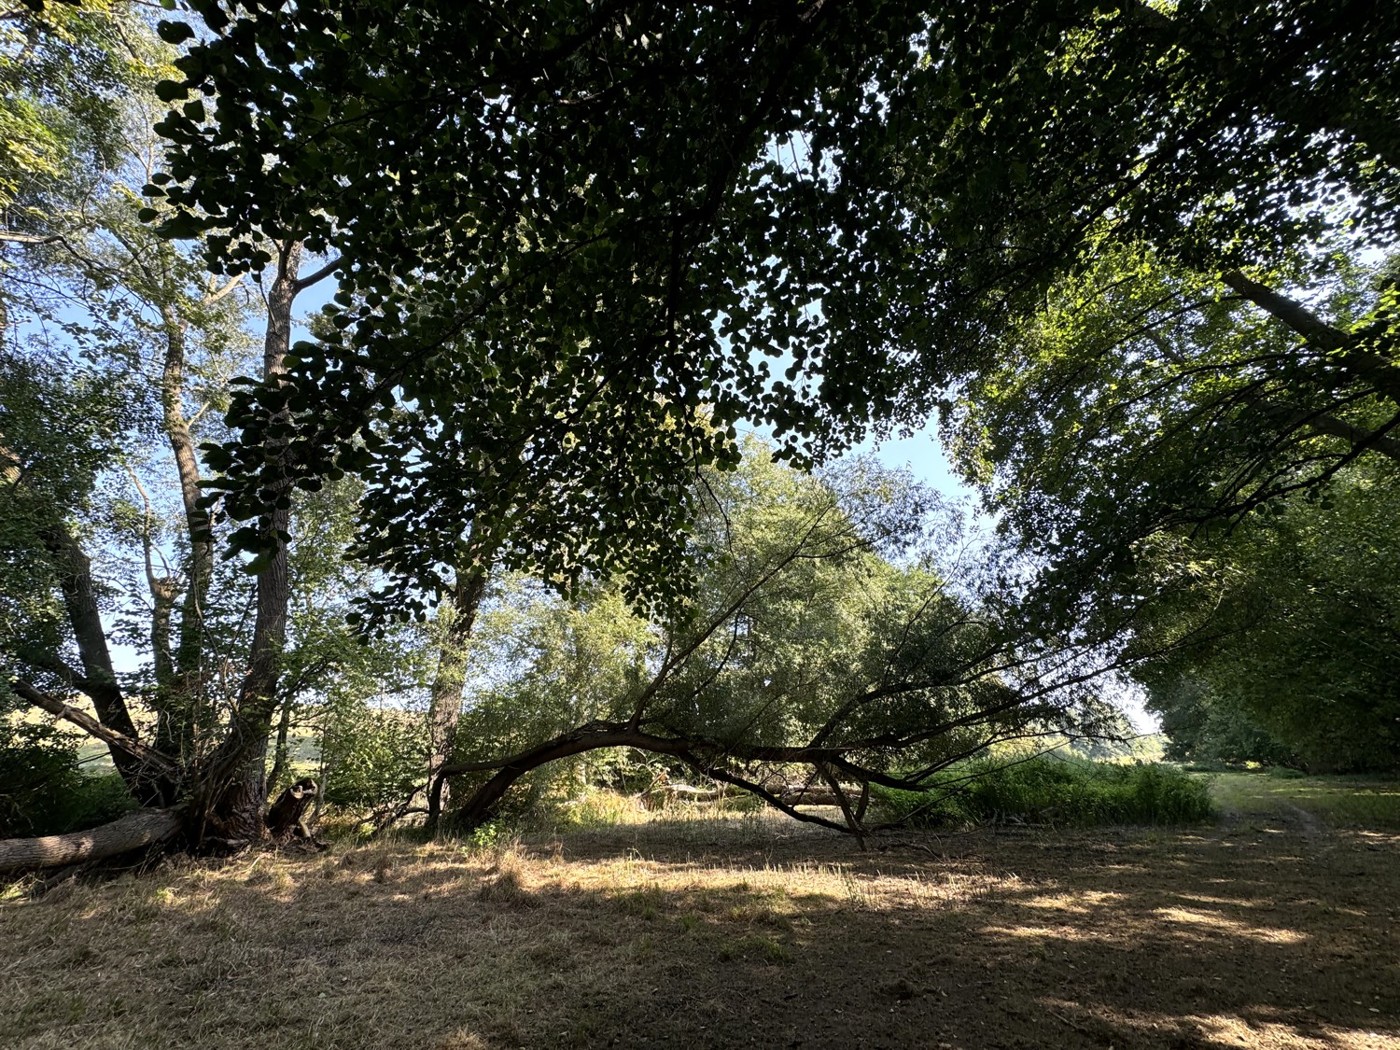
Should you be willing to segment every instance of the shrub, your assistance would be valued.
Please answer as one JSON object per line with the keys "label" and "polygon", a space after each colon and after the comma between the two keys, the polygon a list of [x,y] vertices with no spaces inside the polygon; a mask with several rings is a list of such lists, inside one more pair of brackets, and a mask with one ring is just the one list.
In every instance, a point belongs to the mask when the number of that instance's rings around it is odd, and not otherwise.
{"label": "shrub", "polygon": [[984,758],[961,763],[939,774],[924,792],[874,790],[887,820],[923,825],[1018,821],[1083,826],[1110,824],[1158,824],[1187,823],[1208,819],[1212,813],[1207,783],[1170,766],[1151,764],[1116,765],[1044,756],[1010,764]]}
{"label": "shrub", "polygon": [[423,720],[398,711],[380,711],[356,705],[338,713],[326,730],[322,744],[322,758],[326,768],[325,802],[333,805],[362,809],[396,803],[412,795],[424,778],[427,751],[426,726]]}
{"label": "shrub", "polygon": [[0,722],[0,838],[60,834],[93,826],[112,820],[133,808],[134,803],[119,775],[114,772],[87,776],[81,768],[77,750],[71,739],[47,725],[18,722]]}

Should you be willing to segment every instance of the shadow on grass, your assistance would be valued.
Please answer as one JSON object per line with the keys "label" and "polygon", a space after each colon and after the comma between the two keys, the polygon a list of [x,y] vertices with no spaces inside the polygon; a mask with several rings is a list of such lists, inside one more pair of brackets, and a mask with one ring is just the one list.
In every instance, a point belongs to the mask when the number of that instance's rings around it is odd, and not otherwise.
{"label": "shadow on grass", "polygon": [[248,858],[214,869],[190,867],[0,910],[0,1000],[16,1005],[0,1023],[0,1042],[7,1046],[420,1047],[987,1047],[1400,1047],[1397,839],[1390,836],[1329,832],[1323,841],[1263,820],[1223,830],[905,837],[863,854],[846,840],[801,832],[772,837],[754,822],[626,829],[536,838],[488,853],[390,843],[322,859]]}

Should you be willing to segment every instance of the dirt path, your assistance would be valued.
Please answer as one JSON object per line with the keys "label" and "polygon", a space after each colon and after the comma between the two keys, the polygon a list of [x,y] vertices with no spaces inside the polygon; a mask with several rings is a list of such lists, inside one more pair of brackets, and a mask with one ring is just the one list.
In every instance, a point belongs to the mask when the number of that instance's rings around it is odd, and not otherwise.
{"label": "dirt path", "polygon": [[1245,810],[1227,805],[1220,807],[1217,833],[1215,841],[1238,834],[1241,828],[1248,826],[1299,836],[1309,843],[1318,843],[1330,839],[1330,829],[1321,819],[1310,811],[1288,800],[1275,800],[1269,807]]}

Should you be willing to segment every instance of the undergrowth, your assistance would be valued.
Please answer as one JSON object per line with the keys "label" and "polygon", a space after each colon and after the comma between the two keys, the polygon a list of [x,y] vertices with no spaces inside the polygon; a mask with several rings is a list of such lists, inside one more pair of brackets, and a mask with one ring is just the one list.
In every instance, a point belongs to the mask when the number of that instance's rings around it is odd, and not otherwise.
{"label": "undergrowth", "polygon": [[1175,824],[1205,821],[1214,814],[1207,782],[1171,766],[1152,764],[1120,765],[1044,756],[1009,764],[993,759],[978,759],[960,763],[936,775],[924,792],[871,788],[885,819],[925,826],[991,823],[1046,823],[1075,826],[1126,824]]}

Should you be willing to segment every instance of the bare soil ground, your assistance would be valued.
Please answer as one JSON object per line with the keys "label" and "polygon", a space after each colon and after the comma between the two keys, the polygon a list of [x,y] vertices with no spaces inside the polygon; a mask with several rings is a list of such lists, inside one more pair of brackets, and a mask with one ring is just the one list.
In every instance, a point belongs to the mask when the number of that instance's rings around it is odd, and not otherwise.
{"label": "bare soil ground", "polygon": [[422,1047],[436,1050],[531,1047],[1072,1048],[1400,1048],[1400,834],[1336,826],[1304,810],[1234,811],[1217,826],[1183,830],[1009,831],[898,836],[862,853],[853,842],[768,817],[691,819],[536,837],[486,850],[392,841],[315,856],[246,856],[218,865],[183,862],[98,885],[66,884],[34,900],[16,894],[0,905],[0,1045],[7,1047],[201,1048]]}

